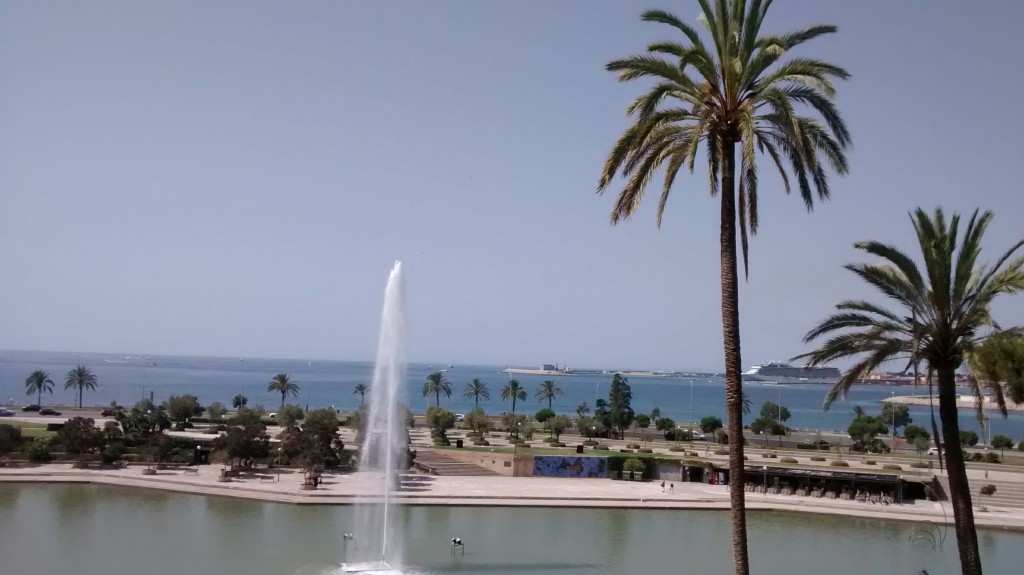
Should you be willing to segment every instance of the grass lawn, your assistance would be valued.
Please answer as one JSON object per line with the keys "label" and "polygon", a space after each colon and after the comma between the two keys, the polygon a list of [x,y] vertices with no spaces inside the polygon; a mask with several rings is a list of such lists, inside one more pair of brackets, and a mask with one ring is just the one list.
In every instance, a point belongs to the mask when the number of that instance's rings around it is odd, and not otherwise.
{"label": "grass lawn", "polygon": [[47,431],[46,428],[46,424],[13,420],[0,420],[0,424],[7,424],[21,429],[22,437],[34,438],[37,437],[48,437],[55,436],[57,432]]}

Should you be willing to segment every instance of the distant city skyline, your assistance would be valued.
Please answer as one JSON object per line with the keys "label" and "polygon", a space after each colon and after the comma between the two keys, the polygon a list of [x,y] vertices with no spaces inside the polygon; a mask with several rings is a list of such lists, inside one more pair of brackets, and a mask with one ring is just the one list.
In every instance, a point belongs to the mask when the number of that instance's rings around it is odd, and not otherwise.
{"label": "distant city skyline", "polygon": [[[581,368],[722,371],[717,207],[701,170],[678,177],[661,230],[655,228],[653,201],[632,221],[612,227],[607,223],[618,184],[601,198],[595,192],[603,159],[626,124],[625,110],[642,85],[618,83],[603,66],[661,40],[678,40],[669,28],[639,21],[642,9],[661,6],[695,22],[696,2],[392,2],[387,2],[42,3],[0,2],[0,349],[372,361],[385,283],[394,259],[406,264],[410,362],[529,366],[555,362]],[[982,258],[990,262],[1023,236],[1024,193],[1015,174],[1024,119],[1003,95],[1020,93],[1024,80],[1004,67],[1017,53],[1017,24],[1024,20],[1024,2],[908,3],[793,0],[772,5],[765,32],[781,32],[816,23],[836,24],[840,31],[798,52],[845,66],[853,77],[838,86],[838,104],[852,132],[851,175],[832,178],[832,198],[807,215],[799,196],[786,196],[777,177],[764,169],[760,185],[761,232],[751,242],[750,278],[740,284],[743,366],[789,358],[808,350],[801,337],[842,298],[879,298],[841,265],[862,260],[852,243],[870,238],[913,249],[910,209],[995,210]],[[1017,296],[998,301],[993,314],[1004,325],[1024,324],[1024,300]]]}

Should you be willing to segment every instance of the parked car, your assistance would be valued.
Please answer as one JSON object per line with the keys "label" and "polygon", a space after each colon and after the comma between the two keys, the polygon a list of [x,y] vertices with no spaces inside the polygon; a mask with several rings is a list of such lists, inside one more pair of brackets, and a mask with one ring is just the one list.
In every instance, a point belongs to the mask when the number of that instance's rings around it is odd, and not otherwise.
{"label": "parked car", "polygon": [[458,422],[464,422],[465,420],[465,415],[460,413],[456,413],[455,416],[455,421]]}
{"label": "parked car", "polygon": [[15,415],[15,412],[12,411],[4,408],[0,408],[0,417],[10,417]]}
{"label": "parked car", "polygon": [[928,449],[927,454],[930,455],[939,455],[939,451],[938,448],[933,446]]}
{"label": "parked car", "polygon": [[41,406],[37,404],[32,404],[31,405],[27,405],[21,409],[25,412],[30,412],[39,411],[41,408]]}
{"label": "parked car", "polygon": [[103,417],[112,417],[116,416],[120,409],[109,408],[102,410],[101,415]]}
{"label": "parked car", "polygon": [[812,441],[814,440],[805,440],[803,443],[806,445],[812,445],[816,447],[823,448],[828,448],[832,445],[827,441],[822,439],[823,440]]}
{"label": "parked car", "polygon": [[48,416],[58,416],[62,415],[61,412],[55,410],[50,408],[43,408],[39,410],[39,415]]}

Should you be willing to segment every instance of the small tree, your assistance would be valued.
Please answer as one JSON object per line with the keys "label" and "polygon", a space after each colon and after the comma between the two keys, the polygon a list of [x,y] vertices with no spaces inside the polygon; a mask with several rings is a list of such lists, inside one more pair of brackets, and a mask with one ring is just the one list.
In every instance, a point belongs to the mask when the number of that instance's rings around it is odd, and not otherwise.
{"label": "small tree", "polygon": [[341,462],[341,457],[344,446],[339,437],[338,433],[340,426],[336,413],[327,407],[309,411],[303,420],[301,432],[305,438],[303,445],[308,448],[304,454],[307,469],[315,465],[325,465],[331,468]]}
{"label": "small tree", "polygon": [[226,408],[221,402],[213,402],[207,407],[206,412],[211,422],[220,422],[227,412]]}
{"label": "small tree", "polygon": [[1000,449],[1002,456],[1005,457],[1005,449],[1012,449],[1014,445],[1012,439],[1005,435],[995,435],[991,441],[991,448]]}
{"label": "small tree", "polygon": [[246,407],[248,403],[248,398],[242,394],[237,394],[232,400],[232,404],[235,409],[240,409]]}
{"label": "small tree", "polygon": [[287,404],[279,409],[276,415],[276,420],[279,425],[285,428],[293,428],[298,426],[298,422],[302,420],[306,415],[300,406],[293,404]]}
{"label": "small tree", "polygon": [[92,418],[74,417],[67,421],[57,434],[58,440],[67,453],[79,456],[80,461],[84,455],[102,449],[104,442],[103,432],[96,428],[95,422]]}
{"label": "small tree", "polygon": [[881,421],[877,418],[865,415],[854,419],[848,428],[848,434],[851,439],[855,441],[864,441],[869,444],[878,434],[886,434],[889,428]]}
{"label": "small tree", "polygon": [[581,418],[588,415],[592,411],[587,403],[588,402],[582,402],[577,406],[576,411],[577,417]]}
{"label": "small tree", "polygon": [[556,441],[558,441],[561,433],[571,426],[571,421],[566,415],[558,415],[548,420],[548,426]]}
{"label": "small tree", "polygon": [[923,455],[929,448],[929,438],[918,436],[912,441],[918,454],[920,459]]}
{"label": "small tree", "polygon": [[618,437],[622,438],[626,429],[631,425],[634,418],[634,412],[631,406],[632,393],[627,378],[621,376],[621,374],[615,373],[610,386],[607,408],[611,426],[618,430]]}
{"label": "small tree", "polygon": [[266,429],[258,412],[242,407],[230,421],[225,435],[220,436],[214,440],[215,448],[225,451],[230,459],[241,461],[266,457],[269,453],[269,438],[266,433]]}
{"label": "small tree", "polygon": [[959,434],[961,446],[974,446],[978,444],[979,438],[976,432],[968,430],[961,430]]}
{"label": "small tree", "polygon": [[879,419],[889,425],[892,425],[897,433],[899,428],[908,426],[913,421],[910,414],[908,405],[899,404],[895,404],[891,402],[886,402],[883,406]]}
{"label": "small tree", "polygon": [[751,430],[759,434],[763,434],[765,439],[765,447],[768,448],[768,435],[779,435],[781,444],[781,437],[786,434],[787,428],[777,420],[764,417],[759,417],[751,423]]}
{"label": "small tree", "polygon": [[766,401],[762,406],[760,410],[760,417],[780,422],[785,422],[792,416],[789,410],[785,405],[780,405],[770,401]]}
{"label": "small tree", "polygon": [[0,424],[0,453],[8,453],[16,450],[20,448],[22,441],[21,429],[12,425],[6,424]]}
{"label": "small tree", "polygon": [[534,417],[541,425],[543,429],[548,429],[547,422],[551,419],[556,415],[553,410],[547,408],[543,408],[536,413]]}
{"label": "small tree", "polygon": [[200,411],[200,406],[197,397],[190,395],[175,396],[172,394],[164,404],[167,414],[171,421],[182,424],[190,418],[197,416]]}
{"label": "small tree", "polygon": [[713,416],[702,417],[700,421],[700,426],[703,432],[707,434],[713,434],[717,430],[724,427],[720,418]]}
{"label": "small tree", "polygon": [[592,443],[596,434],[596,422],[592,417],[580,416],[576,422],[576,427],[580,434]]}
{"label": "small tree", "polygon": [[450,445],[446,432],[448,429],[452,429],[455,425],[455,417],[453,413],[437,406],[432,406],[428,408],[426,415],[426,421],[429,428],[435,444]]}
{"label": "small tree", "polygon": [[666,417],[660,417],[655,420],[655,426],[656,430],[665,432],[676,428],[676,424],[674,420],[670,418]]}
{"label": "small tree", "polygon": [[931,435],[924,427],[915,425],[907,425],[904,430],[904,437],[909,442],[915,442],[917,438],[924,438],[926,442],[931,439]]}
{"label": "small tree", "polygon": [[475,408],[466,415],[465,422],[472,432],[481,438],[491,429],[491,421],[482,408]]}

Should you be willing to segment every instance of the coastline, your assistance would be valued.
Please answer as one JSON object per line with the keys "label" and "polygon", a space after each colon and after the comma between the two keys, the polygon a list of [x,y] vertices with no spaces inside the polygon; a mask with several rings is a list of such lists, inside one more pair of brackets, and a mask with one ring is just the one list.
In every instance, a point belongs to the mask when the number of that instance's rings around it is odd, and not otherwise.
{"label": "coastline", "polygon": [[[694,483],[679,483],[674,493],[662,493],[655,482],[613,482],[605,479],[470,477],[408,475],[410,479],[418,479],[416,492],[395,491],[392,500],[406,505],[431,506],[539,507],[674,510],[729,510],[729,494],[726,487]],[[197,475],[186,476],[179,470],[160,471],[157,476],[142,476],[140,468],[115,470],[73,470],[69,464],[47,464],[32,468],[0,468],[0,484],[89,484],[128,488],[149,489],[204,496],[229,497],[265,502],[304,505],[353,505],[378,502],[371,494],[375,477],[371,474],[330,475],[320,491],[300,491],[301,473],[287,472],[271,483],[252,478],[224,483],[216,482],[218,466],[203,466]],[[953,524],[952,510],[943,511],[942,503],[923,501],[908,504],[883,506],[864,503],[753,493],[746,493],[747,509],[752,511],[808,513],[908,522],[930,521],[939,524]],[[991,508],[986,512],[980,507],[975,520],[980,527],[1024,532],[1024,509]]]}
{"label": "coastline", "polygon": [[[894,396],[896,397],[885,398],[881,401],[911,406],[922,406],[927,407],[933,404],[938,409],[938,397],[931,400],[926,396]],[[977,400],[974,396],[962,395],[958,395],[957,400],[957,409],[977,410]],[[1006,405],[1007,412],[1024,412],[1024,403],[1020,404],[1007,400]],[[986,411],[999,412],[999,405],[994,401],[985,399],[982,408]]]}

